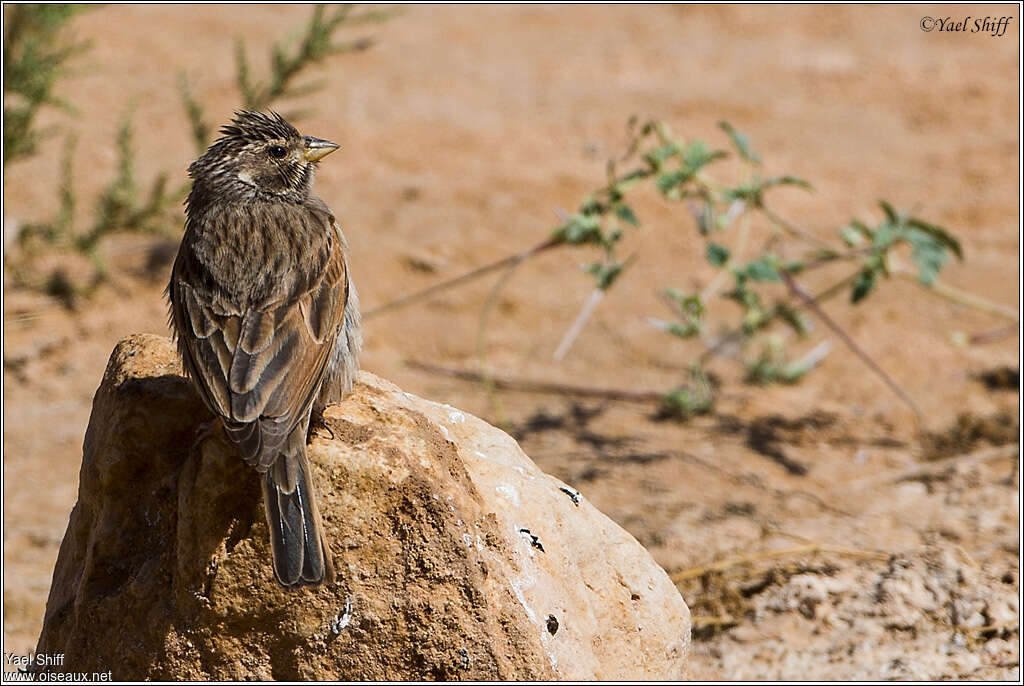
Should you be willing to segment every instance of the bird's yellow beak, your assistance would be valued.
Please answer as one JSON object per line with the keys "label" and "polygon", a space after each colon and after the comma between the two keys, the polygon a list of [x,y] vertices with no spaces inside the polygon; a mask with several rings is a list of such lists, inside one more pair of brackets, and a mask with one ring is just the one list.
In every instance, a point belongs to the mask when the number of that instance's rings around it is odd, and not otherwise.
{"label": "bird's yellow beak", "polygon": [[304,157],[307,162],[316,162],[340,147],[339,145],[329,141],[305,135],[304,140],[305,144]]}

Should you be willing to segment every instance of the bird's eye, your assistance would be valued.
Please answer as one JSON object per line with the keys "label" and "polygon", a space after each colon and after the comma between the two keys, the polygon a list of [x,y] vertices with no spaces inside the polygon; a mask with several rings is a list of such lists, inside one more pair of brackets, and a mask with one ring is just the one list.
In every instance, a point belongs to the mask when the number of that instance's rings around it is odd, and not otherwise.
{"label": "bird's eye", "polygon": [[276,159],[281,159],[285,157],[287,153],[286,149],[281,146],[276,145],[269,148],[269,155]]}

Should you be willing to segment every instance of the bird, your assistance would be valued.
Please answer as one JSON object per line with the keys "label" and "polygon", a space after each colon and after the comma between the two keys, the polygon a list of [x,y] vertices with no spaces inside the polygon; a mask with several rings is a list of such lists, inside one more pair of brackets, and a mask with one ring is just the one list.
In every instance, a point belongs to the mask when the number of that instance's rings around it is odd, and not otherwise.
{"label": "bird", "polygon": [[335,581],[331,552],[318,509],[306,447],[311,417],[349,393],[358,370],[362,339],[358,296],[349,271],[347,240],[330,208],[313,192],[314,174],[321,160],[340,146],[327,140],[303,135],[280,114],[240,110],[220,131],[221,136],[187,169],[193,183],[186,200],[185,229],[166,290],[170,323],[184,370],[222,430],[243,461],[259,473],[268,527],[274,577],[286,589]]}

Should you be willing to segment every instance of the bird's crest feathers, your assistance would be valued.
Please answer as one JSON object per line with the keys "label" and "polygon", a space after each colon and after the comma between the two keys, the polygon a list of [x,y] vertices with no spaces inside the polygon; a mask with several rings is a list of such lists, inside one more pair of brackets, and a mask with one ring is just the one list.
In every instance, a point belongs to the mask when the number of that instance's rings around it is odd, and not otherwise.
{"label": "bird's crest feathers", "polygon": [[231,139],[246,142],[268,142],[274,140],[288,139],[300,137],[299,131],[276,112],[270,111],[266,114],[259,112],[243,110],[234,111],[234,117],[231,123],[221,128],[222,140]]}

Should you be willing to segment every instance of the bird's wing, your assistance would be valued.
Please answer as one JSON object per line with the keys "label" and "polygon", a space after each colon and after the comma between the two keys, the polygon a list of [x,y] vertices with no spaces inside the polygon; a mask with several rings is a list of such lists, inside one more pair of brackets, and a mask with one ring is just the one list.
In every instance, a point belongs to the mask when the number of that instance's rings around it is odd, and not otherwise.
{"label": "bird's wing", "polygon": [[264,472],[274,463],[293,428],[305,420],[323,378],[339,332],[348,295],[348,279],[342,246],[335,239],[324,270],[308,290],[296,296],[279,298],[241,312],[203,298],[203,290],[193,287],[187,278],[175,278],[172,283],[172,314],[178,334],[178,342],[186,370],[195,380],[208,406],[222,418],[228,433],[238,445],[246,462]]}

